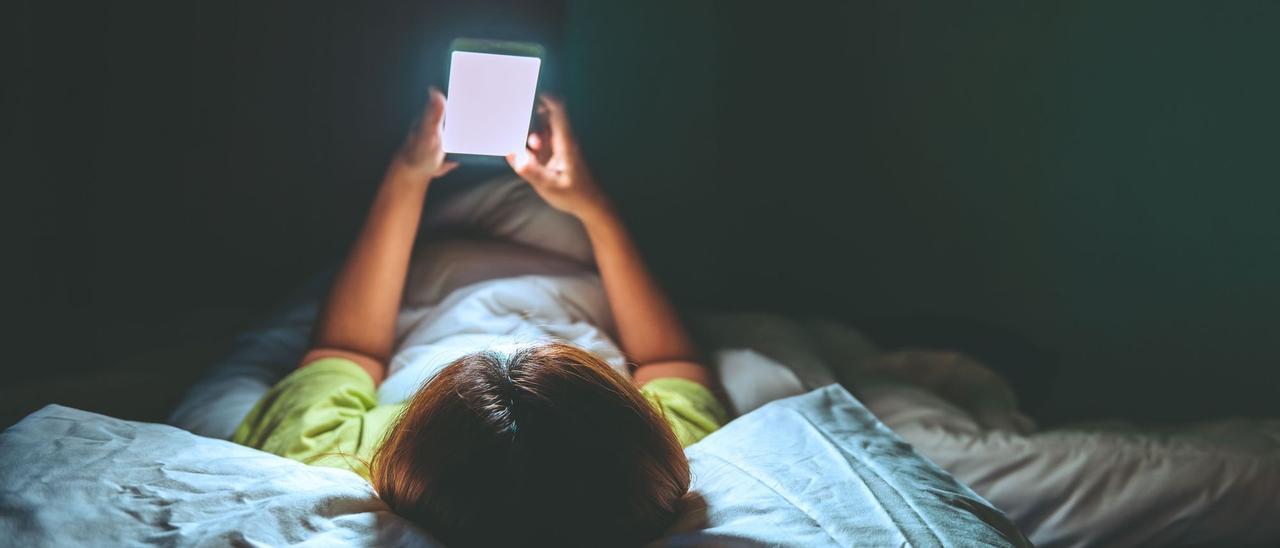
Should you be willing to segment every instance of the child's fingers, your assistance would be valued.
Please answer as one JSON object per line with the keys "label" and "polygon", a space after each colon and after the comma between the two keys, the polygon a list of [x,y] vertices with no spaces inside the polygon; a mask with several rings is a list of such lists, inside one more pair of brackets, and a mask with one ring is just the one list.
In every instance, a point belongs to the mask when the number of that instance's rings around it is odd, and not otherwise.
{"label": "child's fingers", "polygon": [[524,179],[535,186],[543,186],[553,184],[555,173],[546,167],[535,162],[528,151],[521,151],[506,156],[507,161],[514,171]]}
{"label": "child's fingers", "polygon": [[540,98],[540,104],[546,109],[547,117],[551,132],[552,146],[559,152],[568,151],[573,144],[572,132],[566,110],[561,100],[549,94],[543,94]]}
{"label": "child's fingers", "polygon": [[438,168],[436,173],[434,176],[435,178],[442,177],[455,169],[459,166],[459,163],[455,161],[446,161]]}

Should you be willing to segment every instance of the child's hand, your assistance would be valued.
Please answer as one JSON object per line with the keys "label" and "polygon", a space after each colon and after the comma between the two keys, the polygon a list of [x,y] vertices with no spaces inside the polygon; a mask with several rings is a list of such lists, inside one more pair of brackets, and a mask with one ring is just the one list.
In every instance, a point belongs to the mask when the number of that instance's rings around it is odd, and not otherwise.
{"label": "child's hand", "polygon": [[544,200],[554,207],[581,218],[607,211],[607,200],[595,182],[581,155],[563,104],[560,100],[542,95],[537,110],[549,134],[531,133],[528,139],[528,149],[507,156],[508,162],[518,175],[527,181]]}
{"label": "child's hand", "polygon": [[457,162],[445,162],[442,141],[442,122],[445,104],[445,96],[437,89],[432,87],[429,92],[429,100],[424,112],[412,128],[405,142],[393,160],[393,168],[404,170],[406,174],[418,180],[426,181],[446,174],[457,166]]}

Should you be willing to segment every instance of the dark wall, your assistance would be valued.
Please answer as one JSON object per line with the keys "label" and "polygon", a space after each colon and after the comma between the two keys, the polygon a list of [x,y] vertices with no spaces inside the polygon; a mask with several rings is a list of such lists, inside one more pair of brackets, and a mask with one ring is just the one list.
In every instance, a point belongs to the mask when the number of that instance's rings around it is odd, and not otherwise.
{"label": "dark wall", "polygon": [[964,346],[1050,390],[1032,402],[1053,419],[1121,415],[1139,418],[1188,418],[1231,413],[1277,414],[1280,283],[1280,222],[1274,212],[1280,199],[1280,102],[1280,4],[1273,2],[955,2],[618,3],[570,2],[567,45],[572,99],[599,165],[666,275],[689,301],[833,315],[857,322],[890,343]]}
{"label": "dark wall", "polygon": [[1052,419],[1119,414],[1139,418],[1185,418],[1237,413],[1276,415],[1277,355],[1280,264],[1276,151],[1280,5],[1273,2],[848,2],[511,2],[260,3],[20,3],[3,9],[0,43],[7,55],[2,92],[8,308],[17,325],[7,332],[5,378],[53,390],[50,398],[16,383],[2,388],[6,416],[51,399],[138,418],[153,418],[229,338],[313,271],[334,260],[350,240],[385,162],[440,73],[446,44],[454,35],[540,40],[551,48],[548,85],[563,88],[588,153],[666,284],[688,305],[831,315],[860,324],[887,343],[957,346],[976,353],[1032,386],[1033,403]]}
{"label": "dark wall", "polygon": [[[177,389],[212,359],[229,338],[323,266],[337,259],[352,237],[386,163],[424,103],[428,84],[443,84],[448,42],[457,35],[536,40],[557,51],[563,14],[559,1],[451,2],[239,2],[13,3],[0,14],[4,51],[3,122],[6,229],[6,305],[17,325],[7,328],[0,411],[19,414],[48,399],[151,418],[162,413]],[[23,381],[51,394],[31,395]],[[553,82],[557,68],[553,58],[548,67]],[[160,401],[139,407],[121,402]]]}

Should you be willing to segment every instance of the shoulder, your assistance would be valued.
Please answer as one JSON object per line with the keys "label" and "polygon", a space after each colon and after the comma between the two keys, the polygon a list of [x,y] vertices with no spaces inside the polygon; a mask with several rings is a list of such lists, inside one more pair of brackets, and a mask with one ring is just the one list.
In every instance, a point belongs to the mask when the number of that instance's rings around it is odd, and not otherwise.
{"label": "shoulder", "polygon": [[282,456],[305,462],[322,454],[338,452],[353,453],[360,449],[364,418],[378,405],[373,379],[357,363],[341,358],[324,358],[306,364],[286,377],[269,390],[248,414],[235,433],[233,441]]}
{"label": "shoulder", "polygon": [[698,441],[723,426],[728,420],[728,413],[717,397],[705,385],[683,378],[673,377],[651,379],[641,387],[640,391],[663,415],[676,433],[681,445],[687,446]]}

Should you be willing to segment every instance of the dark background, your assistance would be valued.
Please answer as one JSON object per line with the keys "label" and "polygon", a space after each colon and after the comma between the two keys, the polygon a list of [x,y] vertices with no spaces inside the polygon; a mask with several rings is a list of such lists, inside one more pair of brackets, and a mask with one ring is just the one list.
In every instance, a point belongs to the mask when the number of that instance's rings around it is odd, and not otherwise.
{"label": "dark background", "polygon": [[[184,387],[242,330],[308,276],[339,257],[358,225],[382,169],[433,83],[442,84],[447,42],[457,36],[534,40],[549,46],[544,85],[565,95],[588,156],[666,285],[687,306],[831,316],[862,326],[883,344],[961,348],[991,363],[1015,379],[1028,405],[1046,422],[1119,416],[1140,420],[1181,420],[1236,415],[1280,415],[1280,331],[1275,312],[1280,304],[1280,104],[1280,3],[1274,1],[1192,2],[581,2],[247,2],[7,3],[3,9],[3,161],[6,296],[0,425],[55,401],[133,419],[161,420]],[[464,185],[488,172],[471,167],[441,185]]]}

